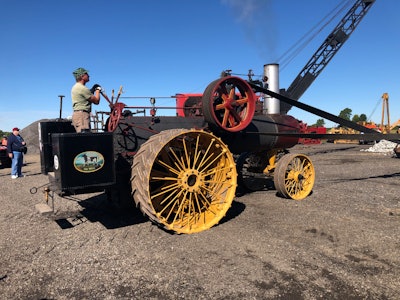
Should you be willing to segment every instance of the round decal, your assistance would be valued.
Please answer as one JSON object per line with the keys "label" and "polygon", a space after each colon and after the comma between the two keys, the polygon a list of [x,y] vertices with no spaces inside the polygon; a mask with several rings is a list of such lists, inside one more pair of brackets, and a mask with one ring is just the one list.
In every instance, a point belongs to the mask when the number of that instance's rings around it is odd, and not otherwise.
{"label": "round decal", "polygon": [[80,153],[74,158],[74,162],[73,163],[76,170],[80,172],[87,173],[95,172],[101,169],[104,165],[104,158],[102,154],[98,152],[94,151],[85,151],[81,153]]}

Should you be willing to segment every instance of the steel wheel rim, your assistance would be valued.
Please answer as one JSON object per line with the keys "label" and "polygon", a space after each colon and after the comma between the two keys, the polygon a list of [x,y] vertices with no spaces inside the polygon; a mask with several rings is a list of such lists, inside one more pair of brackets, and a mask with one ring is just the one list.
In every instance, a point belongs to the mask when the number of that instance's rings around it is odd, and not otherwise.
{"label": "steel wheel rim", "polygon": [[197,131],[191,131],[174,137],[162,147],[154,161],[149,176],[149,197],[153,211],[159,221],[168,229],[180,233],[192,233],[202,231],[215,225],[227,212],[235,195],[237,175],[233,158],[227,147],[218,139],[214,136],[205,132]]}

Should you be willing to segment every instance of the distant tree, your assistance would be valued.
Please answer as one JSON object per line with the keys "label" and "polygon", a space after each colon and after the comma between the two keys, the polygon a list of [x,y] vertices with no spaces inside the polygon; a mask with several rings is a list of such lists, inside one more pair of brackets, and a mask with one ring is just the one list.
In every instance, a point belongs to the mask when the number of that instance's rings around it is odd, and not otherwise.
{"label": "distant tree", "polygon": [[352,121],[357,123],[358,122],[360,121],[360,118],[358,114],[356,114],[352,117]]}
{"label": "distant tree", "polygon": [[339,113],[339,117],[344,119],[350,121],[352,113],[352,110],[350,108],[346,108],[344,109]]}
{"label": "distant tree", "polygon": [[364,114],[360,114],[359,121],[366,122],[367,120],[367,116]]}
{"label": "distant tree", "polygon": [[1,129],[0,131],[0,139],[5,136],[8,136],[10,134],[7,132],[3,132]]}
{"label": "distant tree", "polygon": [[315,125],[318,127],[322,127],[326,124],[325,123],[324,119],[319,119],[317,120]]}

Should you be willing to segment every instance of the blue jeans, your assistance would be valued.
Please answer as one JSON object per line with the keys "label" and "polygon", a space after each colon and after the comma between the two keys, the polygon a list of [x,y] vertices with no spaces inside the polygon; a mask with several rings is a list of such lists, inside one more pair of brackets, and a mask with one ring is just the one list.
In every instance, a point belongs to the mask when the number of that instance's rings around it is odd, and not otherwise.
{"label": "blue jeans", "polygon": [[11,175],[23,176],[22,175],[23,155],[23,153],[18,151],[13,151],[12,166]]}

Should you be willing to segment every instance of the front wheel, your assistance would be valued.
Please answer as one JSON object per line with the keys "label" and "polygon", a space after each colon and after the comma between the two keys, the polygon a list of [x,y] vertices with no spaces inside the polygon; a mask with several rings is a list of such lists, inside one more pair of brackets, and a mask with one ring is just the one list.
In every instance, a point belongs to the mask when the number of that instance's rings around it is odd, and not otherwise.
{"label": "front wheel", "polygon": [[315,181],[315,172],[314,167],[310,159],[306,155],[300,154],[287,154],[278,160],[274,173],[274,184],[276,189],[280,195],[286,198],[297,200],[302,200],[308,196],[311,192]]}

